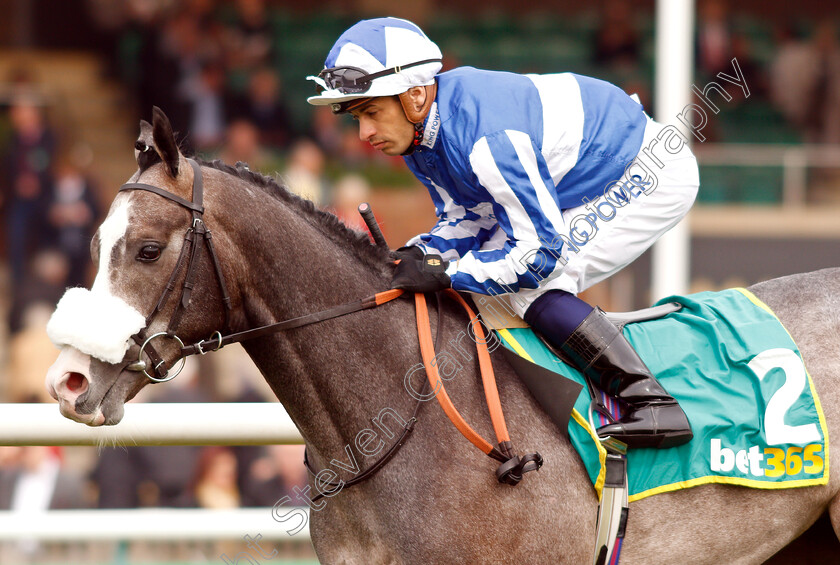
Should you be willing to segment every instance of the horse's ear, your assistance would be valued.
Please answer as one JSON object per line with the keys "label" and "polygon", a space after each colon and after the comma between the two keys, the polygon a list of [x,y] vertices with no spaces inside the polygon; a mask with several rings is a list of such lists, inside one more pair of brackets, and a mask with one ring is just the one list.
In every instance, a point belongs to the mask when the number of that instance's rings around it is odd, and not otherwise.
{"label": "horse's ear", "polygon": [[151,146],[153,140],[152,125],[148,121],[140,119],[140,135],[139,140],[147,140]]}
{"label": "horse's ear", "polygon": [[154,149],[153,129],[151,124],[144,120],[140,120],[140,133],[138,138],[135,143],[135,158],[141,171],[145,170],[157,162],[160,162],[160,158]]}
{"label": "horse's ear", "polygon": [[170,121],[160,108],[156,106],[153,109],[152,131],[155,148],[166,166],[167,170],[172,177],[177,177],[179,171],[180,155]]}

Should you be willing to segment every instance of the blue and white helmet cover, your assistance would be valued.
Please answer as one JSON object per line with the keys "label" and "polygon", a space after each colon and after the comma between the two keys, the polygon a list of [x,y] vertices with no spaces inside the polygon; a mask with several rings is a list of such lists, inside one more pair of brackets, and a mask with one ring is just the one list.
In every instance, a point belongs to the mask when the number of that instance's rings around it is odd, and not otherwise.
{"label": "blue and white helmet cover", "polygon": [[[324,64],[324,69],[347,66],[361,69],[369,74],[429,59],[442,59],[442,54],[438,46],[428,38],[420,28],[411,22],[403,19],[388,17],[360,21],[344,32],[330,50]],[[326,90],[306,100],[312,105],[327,105],[360,98],[387,96],[400,94],[415,86],[431,85],[443,65],[439,61],[408,68],[396,73],[374,79],[369,90],[363,93],[343,93],[336,89],[329,89],[321,77],[307,76]]]}

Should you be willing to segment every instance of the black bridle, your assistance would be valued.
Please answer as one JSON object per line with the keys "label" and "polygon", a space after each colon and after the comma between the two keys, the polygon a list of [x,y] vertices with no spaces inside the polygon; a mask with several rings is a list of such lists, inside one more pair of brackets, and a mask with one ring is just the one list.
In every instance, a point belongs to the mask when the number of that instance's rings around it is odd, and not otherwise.
{"label": "black bridle", "polygon": [[[157,194],[191,211],[192,221],[186,232],[181,252],[171,275],[155,307],[146,318],[146,327],[132,338],[140,347],[138,361],[126,367],[133,371],[141,371],[153,382],[163,382],[173,379],[183,367],[186,357],[197,353],[202,355],[210,351],[215,351],[229,344],[308,325],[377,306],[399,296],[403,292],[392,290],[310,314],[272,324],[235,333],[229,333],[232,304],[211,235],[203,220],[203,178],[200,166],[192,159],[187,159],[194,172],[191,202],[159,187],[142,183],[126,183],[118,191],[143,190]],[[214,331],[209,338],[190,345],[185,345],[176,332],[190,303],[196,280],[197,265],[202,247],[206,247],[214,267],[224,309],[224,325],[222,330]],[[180,297],[166,330],[149,336],[147,330],[152,320],[165,306],[175,288],[176,280],[186,262],[186,273]],[[174,339],[180,346],[180,358],[172,364],[182,361],[177,371],[170,375],[170,368],[152,346],[151,341],[159,337]],[[145,352],[152,364],[153,375],[148,372],[143,356]],[[377,241],[385,242],[378,229],[371,230],[379,235]]]}
{"label": "black bridle", "polygon": [[[184,343],[177,337],[176,332],[190,303],[196,280],[197,267],[202,247],[206,247],[214,267],[224,309],[224,333],[229,330],[231,308],[231,301],[211,235],[203,220],[203,178],[200,166],[192,159],[187,159],[194,172],[191,202],[159,187],[142,183],[128,183],[121,186],[119,192],[134,190],[144,190],[157,194],[191,211],[191,224],[186,232],[180,254],[172,273],[155,307],[146,318],[145,327],[133,337],[140,347],[138,361],[129,366],[130,370],[141,371],[154,382],[164,382],[172,379],[180,373],[185,363],[185,357],[182,352],[180,368],[171,375],[169,366],[151,345],[152,340],[159,337],[166,337],[176,340],[183,351]],[[152,320],[165,306],[175,286],[176,280],[186,261],[186,273],[180,296],[166,330],[148,336],[147,331]],[[212,336],[216,350],[222,346],[222,332],[216,331]],[[143,357],[144,351],[152,363],[152,369],[154,376],[147,371]],[[198,352],[205,353],[200,346]]]}
{"label": "black bridle", "polygon": [[[157,194],[191,211],[192,221],[186,232],[181,252],[171,275],[155,307],[146,318],[146,326],[132,338],[140,346],[138,361],[128,365],[127,370],[142,371],[152,382],[164,382],[175,378],[183,368],[187,356],[198,353],[203,355],[209,351],[215,351],[228,344],[255,338],[285,330],[296,328],[378,306],[401,295],[402,290],[391,290],[325,310],[276,323],[235,333],[228,334],[232,308],[231,301],[211,235],[203,220],[203,178],[200,165],[192,159],[187,159],[193,170],[192,202],[159,187],[142,183],[126,183],[118,191],[143,190]],[[225,312],[224,331],[214,331],[210,338],[188,346],[176,335],[176,331],[191,300],[202,241],[206,247],[214,267]],[[374,475],[399,452],[413,431],[417,421],[416,417],[430,383],[426,382],[400,437],[373,465],[347,481],[330,481],[325,484],[331,497],[340,490],[365,481]],[[175,287],[176,280],[186,260],[186,273],[179,301],[165,331],[147,337],[147,330],[153,318],[163,309]],[[159,337],[167,337],[176,340],[180,347],[180,367],[170,376],[171,369],[151,345],[151,341]],[[360,207],[360,211],[378,245],[388,247],[369,207]],[[441,334],[442,324],[442,307],[437,294],[438,318],[435,347]],[[311,474],[318,475],[305,450],[304,465]],[[153,365],[154,376],[147,371],[147,366],[143,357],[144,351]],[[326,496],[322,492],[311,500],[315,502]]]}

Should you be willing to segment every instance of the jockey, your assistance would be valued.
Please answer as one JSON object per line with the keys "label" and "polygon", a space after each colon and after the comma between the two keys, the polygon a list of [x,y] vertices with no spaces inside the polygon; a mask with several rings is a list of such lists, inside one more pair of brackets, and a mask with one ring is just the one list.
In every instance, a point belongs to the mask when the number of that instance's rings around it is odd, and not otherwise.
{"label": "jockey", "polygon": [[627,266],[688,213],[700,185],[696,161],[681,134],[648,118],[638,100],[606,82],[574,74],[524,75],[462,67],[441,74],[442,52],[415,24],[398,18],[362,20],[343,33],[332,48],[319,75],[307,77],[318,84],[318,95],[308,98],[312,105],[330,105],[334,113],[350,113],[358,121],[360,138],[388,156],[402,156],[409,168],[429,190],[439,220],[429,232],[416,236],[400,249],[392,287],[415,292],[433,292],[447,287],[497,297],[573,361],[595,387],[622,401],[625,415],[597,431],[633,446],[668,447],[690,441],[692,434],[688,420],[676,401],[666,392],[616,326],[601,312],[575,295]]}

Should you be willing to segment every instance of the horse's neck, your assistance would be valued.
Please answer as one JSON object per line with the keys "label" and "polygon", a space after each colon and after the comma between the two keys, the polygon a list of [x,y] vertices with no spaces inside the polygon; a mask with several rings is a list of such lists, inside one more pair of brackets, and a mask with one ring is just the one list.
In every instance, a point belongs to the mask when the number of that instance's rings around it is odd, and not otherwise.
{"label": "horse's neck", "polygon": [[[243,344],[315,453],[324,453],[328,458],[340,455],[362,429],[374,427],[370,421],[389,407],[405,419],[410,418],[413,401],[403,388],[403,375],[417,360],[416,330],[412,328],[413,308],[408,301],[401,299],[376,308],[299,328]],[[241,290],[247,326],[256,327],[315,312],[370,296],[388,288],[387,270],[361,262],[350,245],[343,247],[323,228],[292,214],[284,218],[268,214],[273,227],[264,230],[259,250],[247,249],[254,244],[240,243],[239,254],[248,263]]]}

